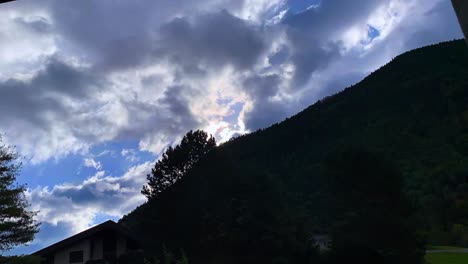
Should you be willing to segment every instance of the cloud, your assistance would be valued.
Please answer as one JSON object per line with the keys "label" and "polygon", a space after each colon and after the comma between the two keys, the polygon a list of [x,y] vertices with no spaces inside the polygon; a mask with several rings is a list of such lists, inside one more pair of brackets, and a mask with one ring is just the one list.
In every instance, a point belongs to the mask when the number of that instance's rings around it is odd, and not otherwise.
{"label": "cloud", "polygon": [[104,214],[116,217],[120,217],[134,209],[137,206],[144,202],[146,198],[140,194],[141,189],[146,180],[146,175],[150,170],[152,163],[148,162],[129,168],[126,173],[118,177],[107,175],[101,171],[83,181],[79,184],[62,184],[56,185],[52,188],[44,187],[38,187],[28,190],[26,195],[32,206],[31,210],[39,211],[37,218],[38,221],[56,226],[61,224],[65,224],[71,227],[72,233],[81,231],[91,226],[95,217],[100,214]]}
{"label": "cloud", "polygon": [[32,156],[33,161],[39,162],[54,156],[58,157],[87,148],[88,143],[80,142],[76,137],[71,136],[73,129],[68,122],[73,119],[79,101],[89,100],[88,93],[96,87],[101,85],[96,77],[80,67],[76,67],[55,58],[51,58],[29,79],[12,78],[0,82],[0,112],[1,126],[8,136],[15,135],[15,140],[24,154]]}
{"label": "cloud", "polygon": [[[179,135],[199,126],[199,119],[191,111],[187,99],[190,88],[183,86],[158,87],[163,91],[160,96],[155,96],[141,100],[122,92],[134,93],[137,97],[140,93],[145,93],[145,87],[139,86],[131,87],[127,90],[124,84],[117,80],[113,80],[94,74],[90,68],[66,62],[58,58],[51,57],[43,68],[34,73],[32,77],[24,79],[10,79],[0,82],[0,116],[2,120],[0,126],[10,140],[14,137],[14,143],[18,144],[20,151],[24,154],[34,163],[39,163],[52,157],[59,158],[72,153],[78,153],[85,154],[93,145],[115,139],[124,138],[163,137],[167,135]],[[166,141],[164,145],[170,143]]]}
{"label": "cloud", "polygon": [[231,65],[239,69],[247,69],[253,66],[259,58],[260,54],[266,49],[266,44],[261,31],[256,25],[250,24],[246,21],[236,17],[224,10],[219,12],[200,15],[192,19],[192,22],[187,18],[177,18],[168,23],[163,25],[160,32],[159,41],[162,45],[156,52],[157,57],[163,56],[168,58],[172,63],[181,64],[185,67],[205,67],[211,70],[227,65]]}
{"label": "cloud", "polygon": [[84,161],[84,166],[89,168],[93,168],[98,171],[102,169],[102,164],[98,161],[97,161],[92,158],[85,158]]}
{"label": "cloud", "polygon": [[253,101],[252,109],[250,110],[245,118],[245,123],[248,128],[253,130],[263,128],[276,122],[281,119],[286,118],[287,113],[283,105],[284,103],[281,98],[278,98],[282,86],[284,81],[278,74],[269,74],[265,75],[256,75],[247,77],[243,82],[242,86]]}
{"label": "cloud", "polygon": [[39,65],[44,65],[44,57],[50,56],[56,52],[58,48],[55,42],[51,21],[47,13],[44,9],[32,2],[27,5],[28,0],[14,3],[4,4],[0,10],[0,37],[2,40],[0,43],[0,81],[13,77],[24,77],[31,74],[31,71],[37,71]]}
{"label": "cloud", "polygon": [[[355,2],[332,0],[289,8],[292,3],[287,1],[251,1],[203,0],[196,4],[185,1],[162,1],[112,2],[113,11],[108,13],[110,0],[84,4],[71,2],[65,5],[61,1],[49,0],[42,6],[26,0],[16,6],[12,4],[2,11],[0,34],[12,43],[21,39],[13,56],[7,50],[15,49],[13,44],[0,43],[0,90],[2,94],[0,101],[1,130],[11,136],[7,139],[35,163],[76,153],[85,154],[93,145],[123,139],[140,140],[140,149],[158,153],[181,137],[188,130],[198,128],[211,129],[219,139],[225,140],[231,135],[267,126],[301,110],[315,101],[358,80],[405,50],[427,44],[461,36],[450,3],[440,0],[425,1],[419,0],[363,1]],[[230,117],[233,105],[242,105],[242,109],[235,111],[237,117]],[[371,27],[380,33],[371,37],[368,32]]]}
{"label": "cloud", "polygon": [[30,17],[16,17],[15,20],[18,25],[24,28],[26,28],[30,30],[35,33],[41,34],[50,33],[52,30],[52,26],[49,20],[44,17],[38,16],[32,16]]}
{"label": "cloud", "polygon": [[[56,26],[58,32],[64,36],[65,43],[76,52],[82,54],[91,60],[94,65],[102,70],[110,70],[127,68],[135,66],[144,61],[153,50],[156,41],[155,31],[163,24],[180,17],[185,17],[223,9],[238,13],[248,9],[243,0],[238,1],[224,0],[201,0],[196,2],[179,0],[173,1],[166,0],[158,1],[142,0],[129,2],[105,0],[93,3],[75,3],[71,1],[66,4],[59,0],[52,0],[49,5],[52,17],[57,21]],[[112,6],[112,12],[109,12],[109,6]]]}
{"label": "cloud", "polygon": [[139,158],[137,154],[136,150],[132,149],[122,149],[121,152],[121,156],[124,157],[125,157],[125,159],[133,163],[139,161]]}

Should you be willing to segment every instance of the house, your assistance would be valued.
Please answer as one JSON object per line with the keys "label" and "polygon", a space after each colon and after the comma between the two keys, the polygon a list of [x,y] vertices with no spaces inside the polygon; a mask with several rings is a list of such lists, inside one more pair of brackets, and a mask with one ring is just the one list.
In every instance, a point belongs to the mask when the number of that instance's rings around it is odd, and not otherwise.
{"label": "house", "polygon": [[452,0],[452,3],[454,7],[456,13],[463,32],[468,45],[468,1],[464,0]]}
{"label": "house", "polygon": [[79,264],[84,264],[88,261],[95,263],[112,263],[121,255],[129,251],[137,250],[140,248],[137,239],[134,238],[130,232],[120,225],[110,220],[70,237],[31,254],[42,258],[41,264],[70,264],[74,263]]}

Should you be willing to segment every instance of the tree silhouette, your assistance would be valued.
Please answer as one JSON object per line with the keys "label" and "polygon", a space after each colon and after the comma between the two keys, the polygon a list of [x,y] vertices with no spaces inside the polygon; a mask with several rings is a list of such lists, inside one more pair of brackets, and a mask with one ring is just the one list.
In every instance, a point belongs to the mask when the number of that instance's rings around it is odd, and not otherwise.
{"label": "tree silhouette", "polygon": [[18,173],[21,166],[17,161],[18,156],[12,147],[3,144],[0,137],[0,250],[7,250],[17,245],[24,244],[32,240],[37,232],[39,225],[35,223],[33,217],[36,213],[26,210],[29,205],[25,198],[24,193],[26,189],[24,185],[14,185]]}
{"label": "tree silhouette", "polygon": [[[371,259],[379,255],[389,263],[422,263],[422,258],[424,254],[422,238],[417,234],[414,218],[415,211],[403,191],[403,179],[401,174],[394,165],[378,154],[361,149],[347,148],[330,156],[324,164],[324,173],[330,184],[329,194],[330,212],[333,218],[329,221],[333,232],[333,245],[338,255],[359,258],[367,257]],[[354,255],[353,251],[362,251]]]}
{"label": "tree silhouette", "polygon": [[216,141],[214,137],[201,130],[192,131],[191,129],[183,138],[180,144],[174,147],[170,146],[156,163],[150,174],[147,175],[148,184],[143,187],[141,192],[150,199],[157,197],[161,193],[183,177],[203,156],[216,147]]}

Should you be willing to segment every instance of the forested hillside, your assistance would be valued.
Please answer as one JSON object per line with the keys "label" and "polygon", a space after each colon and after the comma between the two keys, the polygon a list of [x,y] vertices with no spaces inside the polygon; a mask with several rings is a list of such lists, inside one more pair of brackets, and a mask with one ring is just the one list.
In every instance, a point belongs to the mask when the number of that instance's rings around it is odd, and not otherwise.
{"label": "forested hillside", "polygon": [[[369,183],[372,190],[354,201],[356,207],[377,208],[396,215],[405,210],[396,199],[393,207],[391,201],[382,201],[372,204],[373,199],[394,199],[377,193],[392,193],[399,197],[382,175],[388,175],[386,165],[403,176],[402,188],[411,205],[418,233],[431,243],[468,245],[468,49],[464,41],[458,40],[414,50],[399,56],[357,84],[337,94],[319,101],[298,114],[276,125],[232,140],[218,147],[204,158],[181,180],[154,200],[141,206],[122,219],[121,223],[133,230],[143,240],[147,250],[159,252],[163,245],[176,252],[182,247],[193,260],[210,258],[205,263],[241,263],[241,255],[258,264],[263,255],[268,255],[270,260],[280,263],[302,258],[309,246],[311,236],[316,233],[333,233],[330,215],[335,207],[333,192],[328,192],[330,185],[329,172],[334,165],[329,161],[343,150],[354,149],[361,153],[373,153],[383,164],[366,154],[361,158],[343,156],[334,164],[339,168],[346,169],[342,183],[346,185],[334,189],[346,193],[346,186],[353,188],[353,182]],[[354,160],[361,165],[356,172],[345,160]],[[373,174],[380,181],[370,180]]]}

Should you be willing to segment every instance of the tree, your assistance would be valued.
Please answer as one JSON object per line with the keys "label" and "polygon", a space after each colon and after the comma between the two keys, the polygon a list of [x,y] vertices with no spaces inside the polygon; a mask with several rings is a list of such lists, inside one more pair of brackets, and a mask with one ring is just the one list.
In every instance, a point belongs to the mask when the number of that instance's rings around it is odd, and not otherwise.
{"label": "tree", "polygon": [[[403,180],[401,174],[393,165],[374,153],[358,149],[346,149],[333,155],[324,163],[325,175],[329,182],[329,194],[330,208],[333,237],[333,246],[337,255],[357,258],[366,257],[373,259],[379,256],[389,263],[421,263],[424,252],[424,244],[417,232],[417,224],[414,219],[415,211],[403,191]],[[358,251],[363,254],[353,254]]]}
{"label": "tree", "polygon": [[191,129],[183,138],[180,144],[174,147],[171,146],[167,148],[161,159],[156,162],[155,166],[147,177],[148,183],[143,188],[141,192],[150,199],[155,198],[161,193],[183,177],[203,156],[216,147],[216,141],[214,137],[201,130],[192,131]]}
{"label": "tree", "polygon": [[20,256],[0,256],[0,263],[17,264],[40,264],[41,262],[41,258],[37,256],[29,255],[22,255]]}
{"label": "tree", "polygon": [[26,210],[29,205],[25,197],[24,193],[27,188],[23,185],[17,185],[15,181],[21,165],[17,160],[18,156],[12,147],[3,144],[0,137],[0,251],[8,250],[15,246],[29,242],[34,239],[34,235],[38,232],[39,226],[34,220],[35,212]]}

